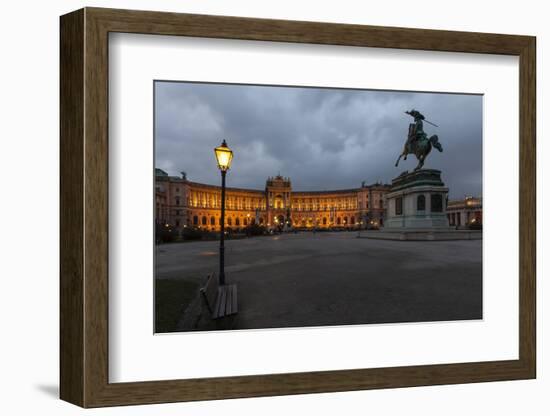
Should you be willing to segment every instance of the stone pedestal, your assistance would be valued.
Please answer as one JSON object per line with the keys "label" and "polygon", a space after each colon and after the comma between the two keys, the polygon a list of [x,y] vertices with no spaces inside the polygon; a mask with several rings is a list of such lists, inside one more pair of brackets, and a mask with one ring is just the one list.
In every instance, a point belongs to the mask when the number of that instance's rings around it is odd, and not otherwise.
{"label": "stone pedestal", "polygon": [[384,231],[427,231],[446,230],[450,229],[446,212],[446,206],[448,189],[441,180],[441,171],[430,169],[422,169],[410,173],[406,172],[392,180],[392,187],[386,196],[387,204],[387,217],[384,224]]}

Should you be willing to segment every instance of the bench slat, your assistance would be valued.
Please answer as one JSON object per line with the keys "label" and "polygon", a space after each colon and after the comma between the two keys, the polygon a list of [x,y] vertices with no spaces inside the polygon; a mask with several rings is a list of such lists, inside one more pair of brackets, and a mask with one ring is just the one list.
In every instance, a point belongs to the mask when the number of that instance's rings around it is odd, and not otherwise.
{"label": "bench slat", "polygon": [[225,310],[226,292],[225,287],[219,287],[218,292],[217,306],[214,315],[214,319],[216,319],[225,315]]}
{"label": "bench slat", "polygon": [[231,313],[234,314],[238,312],[237,305],[237,286],[233,284],[233,288],[232,303]]}
{"label": "bench slat", "polygon": [[219,312],[220,302],[221,298],[220,293],[221,288],[218,288],[218,293],[216,299],[216,301],[212,310],[212,318],[215,319],[218,317]]}
{"label": "bench slat", "polygon": [[215,273],[211,273],[206,283],[205,288],[206,295],[208,303],[212,310],[214,309],[215,304],[219,286],[217,277]]}
{"label": "bench slat", "polygon": [[224,308],[224,314],[226,315],[230,315],[231,313],[231,307],[232,297],[233,291],[231,290],[232,288],[232,284],[231,286],[227,286],[225,290],[226,292],[226,296]]}

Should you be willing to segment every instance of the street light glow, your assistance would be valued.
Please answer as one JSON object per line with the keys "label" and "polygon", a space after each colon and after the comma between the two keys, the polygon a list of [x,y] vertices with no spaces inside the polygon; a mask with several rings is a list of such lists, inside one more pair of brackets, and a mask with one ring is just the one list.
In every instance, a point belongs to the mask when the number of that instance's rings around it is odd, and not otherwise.
{"label": "street light glow", "polygon": [[218,166],[221,171],[225,171],[229,170],[231,163],[233,155],[233,151],[228,147],[226,142],[227,141],[223,140],[222,144],[214,149],[215,154]]}

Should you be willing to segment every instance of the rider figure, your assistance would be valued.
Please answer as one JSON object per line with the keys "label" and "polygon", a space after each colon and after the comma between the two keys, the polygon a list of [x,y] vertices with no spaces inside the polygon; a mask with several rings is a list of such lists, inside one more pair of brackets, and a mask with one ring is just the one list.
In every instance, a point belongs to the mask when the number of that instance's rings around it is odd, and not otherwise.
{"label": "rider figure", "polygon": [[427,136],[423,129],[423,121],[425,118],[423,114],[416,110],[412,109],[410,112],[408,111],[405,113],[410,115],[414,118],[415,124],[415,134],[408,136],[406,145],[409,150],[412,144],[418,142],[427,137]]}

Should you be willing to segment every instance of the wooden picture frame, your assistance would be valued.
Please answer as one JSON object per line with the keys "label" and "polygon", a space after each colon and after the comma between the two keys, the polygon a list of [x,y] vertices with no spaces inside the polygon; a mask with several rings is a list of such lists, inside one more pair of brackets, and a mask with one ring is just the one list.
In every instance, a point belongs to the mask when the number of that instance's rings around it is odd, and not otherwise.
{"label": "wooden picture frame", "polygon": [[[536,378],[535,277],[536,221],[535,110],[536,39],[528,36],[474,33],[245,18],[92,8],[86,8],[62,16],[60,22],[61,38],[60,63],[61,67],[60,120],[61,150],[60,343],[60,395],[62,399],[83,407],[92,407],[343,391]],[[492,54],[514,55],[519,57],[520,182],[519,325],[519,359],[514,360],[312,372],[109,384],[108,370],[108,35],[114,32],[339,45]]]}

